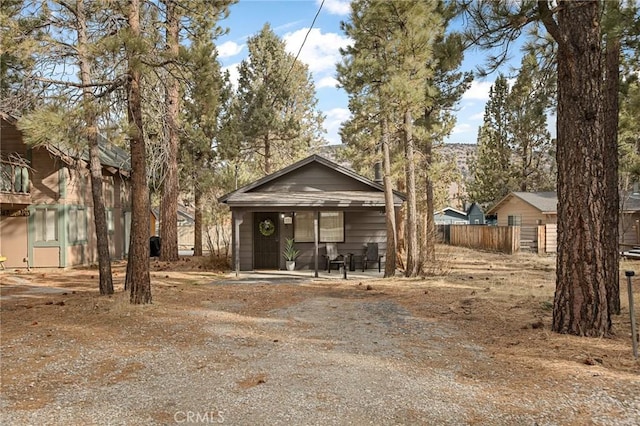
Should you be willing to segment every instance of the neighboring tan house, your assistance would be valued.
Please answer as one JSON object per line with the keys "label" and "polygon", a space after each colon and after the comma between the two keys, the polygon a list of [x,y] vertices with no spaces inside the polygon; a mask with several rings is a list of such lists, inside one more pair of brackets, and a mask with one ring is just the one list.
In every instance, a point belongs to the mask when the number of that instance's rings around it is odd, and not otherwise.
{"label": "neighboring tan house", "polygon": [[[487,214],[496,214],[498,218],[498,225],[517,225],[522,227],[521,240],[536,239],[532,235],[532,229],[538,225],[546,225],[547,242],[555,240],[557,220],[557,197],[556,192],[540,192],[536,193],[512,192],[493,207]],[[640,193],[621,194],[621,211],[619,227],[619,243],[624,246],[636,246],[640,244]]]}
{"label": "neighboring tan house", "polygon": [[[270,269],[275,270],[286,268],[282,252],[287,238],[295,238],[295,248],[301,251],[296,263],[296,269],[315,270],[317,264],[319,269],[323,269],[325,264],[322,256],[328,243],[335,243],[340,254],[352,253],[361,263],[366,243],[378,243],[380,256],[385,254],[386,244],[385,197],[383,185],[359,175],[353,171],[317,155],[313,155],[222,197],[219,199],[231,208],[233,230],[232,234],[233,262],[236,270]],[[393,191],[394,209],[399,210],[405,198],[403,194]]]}
{"label": "neighboring tan house", "polygon": [[[557,226],[557,197],[556,192],[511,192],[488,211],[485,215],[495,215],[497,219],[496,226],[520,226],[520,249],[542,252],[556,252]],[[539,226],[544,225],[544,233]]]}
{"label": "neighboring tan house", "polygon": [[511,192],[501,200],[487,212],[487,215],[497,215],[497,226],[531,226],[551,224],[557,224],[557,197],[556,192]]}
{"label": "neighboring tan house", "polygon": [[[17,119],[5,114],[0,114],[1,127],[0,132],[0,254],[6,257],[5,267],[64,267],[97,263],[97,250],[87,152],[74,154],[70,149],[52,144],[30,148],[23,142],[22,135],[16,126]],[[129,192],[128,187],[129,155],[101,138],[100,145],[101,162],[103,166],[103,194],[106,205],[111,257],[117,259],[123,258],[128,250],[128,234],[130,221]]]}
{"label": "neighboring tan house", "polygon": [[452,207],[446,207],[442,210],[434,212],[434,221],[435,225],[465,224],[469,224],[467,213],[463,211],[456,209]]}

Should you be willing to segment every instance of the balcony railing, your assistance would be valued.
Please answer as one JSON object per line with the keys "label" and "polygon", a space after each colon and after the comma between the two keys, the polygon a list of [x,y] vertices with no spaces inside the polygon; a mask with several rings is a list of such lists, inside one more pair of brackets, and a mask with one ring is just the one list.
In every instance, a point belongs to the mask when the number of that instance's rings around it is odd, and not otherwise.
{"label": "balcony railing", "polygon": [[29,173],[29,167],[24,165],[12,162],[2,161],[0,164],[0,192],[4,193],[19,194],[30,194]]}

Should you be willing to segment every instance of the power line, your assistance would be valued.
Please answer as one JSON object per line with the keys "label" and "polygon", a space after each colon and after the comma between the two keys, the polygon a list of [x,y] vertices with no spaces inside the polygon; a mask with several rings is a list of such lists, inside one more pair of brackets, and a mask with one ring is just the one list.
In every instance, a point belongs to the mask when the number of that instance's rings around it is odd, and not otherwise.
{"label": "power line", "polygon": [[312,30],[317,19],[323,7],[325,0],[322,0],[310,26],[297,53],[287,73],[280,89],[276,94],[272,103],[272,107],[274,106],[277,98],[277,93],[279,93],[286,84],[292,70],[295,65],[311,31]]}

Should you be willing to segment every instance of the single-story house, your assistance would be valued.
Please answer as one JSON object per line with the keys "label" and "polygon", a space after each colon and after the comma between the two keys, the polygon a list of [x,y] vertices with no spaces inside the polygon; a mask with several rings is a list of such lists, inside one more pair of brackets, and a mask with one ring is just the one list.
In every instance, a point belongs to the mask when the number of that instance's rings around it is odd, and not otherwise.
{"label": "single-story house", "polygon": [[[547,247],[550,240],[555,244],[557,221],[557,192],[512,192],[505,197],[486,213],[497,215],[499,225],[522,226],[521,239],[526,243],[527,239],[536,240],[534,229],[539,225],[546,225]],[[620,245],[635,246],[640,244],[640,193],[631,193],[621,195],[619,238]]]}
{"label": "single-story house", "polygon": [[463,211],[456,209],[452,207],[446,207],[442,210],[434,212],[434,223],[437,225],[464,224],[469,224],[467,213]]}
{"label": "single-story house", "polygon": [[[178,204],[177,215],[178,247],[179,251],[184,252],[188,252],[193,250],[195,242],[195,211],[182,204]],[[151,235],[160,236],[160,212],[159,208],[152,208],[151,221]],[[203,250],[209,250],[206,246],[206,241],[203,241]],[[203,229],[203,233],[208,230]]]}
{"label": "single-story house", "polygon": [[[324,268],[323,254],[328,243],[337,244],[338,253],[358,255],[353,258],[360,261],[367,243],[378,243],[381,256],[385,254],[386,244],[386,229],[384,188],[381,183],[372,181],[349,169],[317,155],[313,155],[296,163],[221,197],[220,202],[225,203],[230,207],[232,215],[232,258],[236,271],[263,269],[285,269],[285,260],[282,254],[287,238],[293,238],[300,254],[296,261],[296,269],[316,270]],[[394,209],[398,210],[406,198],[401,192],[393,191]]]}
{"label": "single-story house", "polygon": [[[0,113],[0,255],[6,257],[5,267],[64,267],[97,263],[97,248],[93,215],[93,204],[88,164],[88,152],[75,152],[69,148],[51,143],[36,147],[29,147],[24,142],[15,117]],[[115,259],[124,258],[128,251],[130,216],[130,195],[128,178],[130,169],[129,155],[124,151],[100,138],[100,158],[103,168],[103,193],[107,211],[107,221],[111,256]]]}
{"label": "single-story house", "polygon": [[491,214],[497,216],[497,226],[531,226],[551,224],[557,224],[557,197],[556,192],[511,192],[501,200],[487,212],[487,215]]}
{"label": "single-story house", "polygon": [[[621,208],[622,214],[620,218],[620,243],[625,246],[640,246],[640,192],[635,190],[626,194],[622,194],[621,199]],[[622,247],[626,250],[629,247]]]}

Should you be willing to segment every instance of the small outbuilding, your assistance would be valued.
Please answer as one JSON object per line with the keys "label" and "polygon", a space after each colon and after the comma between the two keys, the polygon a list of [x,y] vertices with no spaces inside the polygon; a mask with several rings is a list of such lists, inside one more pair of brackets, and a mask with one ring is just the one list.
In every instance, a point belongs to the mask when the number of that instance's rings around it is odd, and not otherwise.
{"label": "small outbuilding", "polygon": [[[232,214],[232,252],[233,264],[236,271],[285,269],[285,260],[282,254],[287,239],[294,238],[296,248],[300,253],[296,261],[295,270],[317,270],[325,267],[326,244],[335,245],[340,254],[351,254],[356,267],[360,267],[367,243],[378,243],[380,256],[385,254],[387,235],[386,231],[384,187],[381,183],[370,180],[349,169],[317,155],[313,155],[296,163],[221,197],[219,201],[228,205]],[[394,190],[393,197],[394,209],[398,211],[405,199],[405,195]]]}
{"label": "small outbuilding", "polygon": [[446,207],[442,210],[434,212],[434,223],[437,225],[465,224],[469,224],[467,213],[463,211],[456,209],[452,207]]}

